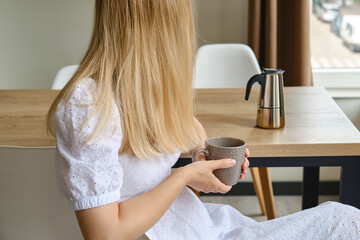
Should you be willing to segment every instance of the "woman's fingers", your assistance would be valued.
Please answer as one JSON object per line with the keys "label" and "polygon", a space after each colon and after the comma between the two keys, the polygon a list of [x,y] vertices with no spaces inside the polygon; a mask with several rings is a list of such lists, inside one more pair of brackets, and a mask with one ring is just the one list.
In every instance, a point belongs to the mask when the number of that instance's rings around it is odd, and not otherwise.
{"label": "woman's fingers", "polygon": [[219,160],[198,161],[188,165],[183,168],[191,174],[187,174],[188,179],[187,185],[194,188],[198,191],[201,191],[205,193],[212,192],[217,192],[224,193],[228,192],[231,188],[231,186],[228,186],[221,182],[212,172],[216,169],[220,169],[227,168],[231,167],[235,165],[235,161],[231,159],[223,159]]}
{"label": "woman's fingers", "polygon": [[231,190],[232,186],[227,185],[223,183],[217,178],[214,175],[213,182],[214,180],[214,184],[211,190],[211,192],[218,192],[224,194]]}
{"label": "woman's fingers", "polygon": [[234,166],[236,163],[237,162],[233,159],[222,159],[218,160],[212,160],[207,162],[212,162],[212,166],[211,164],[212,170],[227,168]]}
{"label": "woman's fingers", "polygon": [[245,155],[246,159],[247,158],[250,156],[250,152],[249,149],[246,148]]}
{"label": "woman's fingers", "polygon": [[205,155],[204,153],[200,153],[197,157],[198,158],[194,161],[205,161],[206,160]]}
{"label": "woman's fingers", "polygon": [[244,175],[248,174],[247,173],[247,168],[248,168],[250,164],[247,158],[245,157],[244,161],[242,165],[241,175],[240,176],[239,180],[243,180],[244,179]]}
{"label": "woman's fingers", "polygon": [[[212,170],[219,169],[228,168],[233,167],[236,163],[237,162],[233,159],[222,159],[220,160],[215,160],[211,161],[212,163]],[[213,175],[214,186],[212,190],[212,192],[219,192],[223,194],[227,193],[233,187],[231,186],[226,185]]]}
{"label": "woman's fingers", "polygon": [[250,163],[248,159],[246,158],[245,157],[243,164],[242,165],[242,169],[247,169],[249,167]]}
{"label": "woman's fingers", "polygon": [[[222,159],[220,160],[213,160],[212,163],[212,168],[213,170],[218,169],[228,168],[233,167],[236,163],[237,162],[233,159]],[[224,194],[231,190],[232,186],[230,186],[226,185],[214,176],[215,186],[218,186],[215,188],[211,190],[214,192],[219,192],[223,194]]]}
{"label": "woman's fingers", "polygon": [[217,191],[223,194],[224,194],[231,190],[232,186],[227,186],[229,185],[222,184],[222,186],[220,186],[220,187]]}

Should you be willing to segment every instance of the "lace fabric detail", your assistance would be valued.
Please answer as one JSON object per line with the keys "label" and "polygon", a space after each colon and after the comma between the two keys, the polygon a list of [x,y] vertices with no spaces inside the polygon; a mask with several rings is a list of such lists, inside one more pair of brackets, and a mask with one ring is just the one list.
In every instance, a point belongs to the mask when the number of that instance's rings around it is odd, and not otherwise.
{"label": "lace fabric detail", "polygon": [[[290,215],[269,221],[261,222],[249,227],[244,233],[245,239],[267,239],[265,240],[290,239],[298,240],[305,239],[354,239],[360,239],[360,210],[350,206],[334,202],[326,202],[316,207],[298,212]],[[228,238],[231,239],[238,239],[236,238]]]}
{"label": "lace fabric detail", "polygon": [[75,87],[68,102],[61,102],[54,117],[54,123],[57,139],[56,164],[57,181],[61,192],[67,197],[72,208],[76,210],[93,207],[110,203],[120,199],[120,191],[123,180],[123,171],[118,160],[118,150],[121,144],[122,135],[121,131],[120,124],[114,124],[120,122],[118,111],[114,102],[113,104],[114,118],[111,125],[105,128],[93,140],[89,141],[89,137],[94,130],[98,121],[98,116],[94,116],[88,122],[87,120],[94,107],[92,100],[92,94],[95,90],[95,82],[91,79],[84,79],[79,85]]}

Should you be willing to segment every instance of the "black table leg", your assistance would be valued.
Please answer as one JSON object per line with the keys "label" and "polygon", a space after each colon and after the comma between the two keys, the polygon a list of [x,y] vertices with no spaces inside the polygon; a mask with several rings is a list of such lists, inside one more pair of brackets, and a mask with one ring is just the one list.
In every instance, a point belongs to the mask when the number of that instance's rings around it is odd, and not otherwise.
{"label": "black table leg", "polygon": [[304,167],[303,172],[303,192],[302,205],[302,209],[306,209],[317,206],[318,205],[319,185],[319,167]]}
{"label": "black table leg", "polygon": [[341,175],[340,194],[340,202],[351,205],[360,209],[360,157],[352,157],[350,161],[350,158],[342,167]]}

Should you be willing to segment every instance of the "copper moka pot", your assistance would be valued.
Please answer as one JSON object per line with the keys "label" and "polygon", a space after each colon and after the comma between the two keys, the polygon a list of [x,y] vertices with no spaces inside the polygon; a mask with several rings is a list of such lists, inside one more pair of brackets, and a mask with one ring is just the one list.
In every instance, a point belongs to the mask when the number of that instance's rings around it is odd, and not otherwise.
{"label": "copper moka pot", "polygon": [[261,85],[260,95],[258,103],[256,125],[262,128],[267,128],[271,129],[284,127],[285,123],[284,94],[283,79],[284,70],[271,69],[263,68],[261,74],[258,74],[251,77],[247,84],[246,91],[245,100],[248,100],[250,93],[252,85],[257,82]]}

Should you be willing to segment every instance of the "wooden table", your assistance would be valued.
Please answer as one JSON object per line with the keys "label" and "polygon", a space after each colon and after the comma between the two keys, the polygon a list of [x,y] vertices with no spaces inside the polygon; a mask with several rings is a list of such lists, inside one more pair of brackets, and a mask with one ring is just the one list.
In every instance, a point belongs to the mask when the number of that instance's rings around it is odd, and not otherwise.
{"label": "wooden table", "polygon": [[[300,166],[304,168],[303,209],[318,205],[319,166],[342,166],[340,201],[360,208],[360,150],[360,133],[340,109],[329,95],[324,88],[308,87],[285,87],[286,117],[286,126],[281,129],[268,130],[255,127],[257,100],[260,89],[253,89],[248,102],[244,100],[244,89],[208,89],[196,90],[196,99],[195,106],[196,116],[204,126],[209,137],[220,136],[229,136],[245,139],[251,152],[251,167],[283,167]],[[59,91],[51,90],[0,90],[0,146],[41,147],[54,147],[55,139],[46,135],[44,127],[45,115],[52,101]],[[189,160],[189,155],[183,154],[181,158]]]}
{"label": "wooden table", "polygon": [[[285,87],[286,122],[285,127],[280,129],[263,129],[255,127],[256,119],[257,100],[259,95],[259,89],[253,89],[248,102],[244,100],[245,89],[205,89],[196,91],[196,116],[204,126],[209,137],[222,136],[237,137],[246,140],[251,154],[251,167],[295,167],[300,166],[304,167],[303,180],[303,209],[318,205],[319,171],[320,166],[342,166],[340,197],[340,201],[360,208],[360,133],[337,105],[324,88],[310,87]],[[183,158],[190,157],[184,154]]]}
{"label": "wooden table", "polygon": [[32,147],[54,147],[56,143],[54,138],[47,135],[45,129],[45,117],[52,102],[58,94],[59,90],[0,90],[0,146]]}

